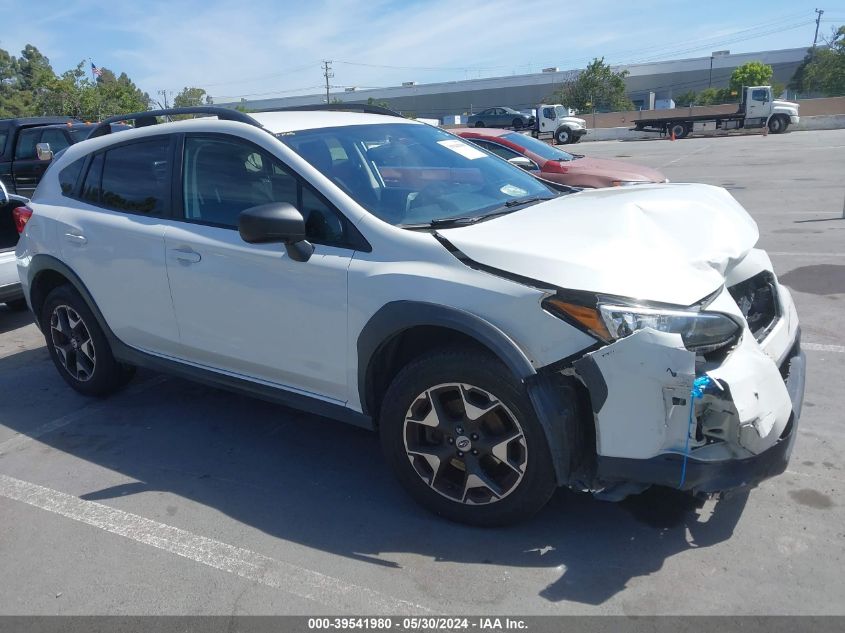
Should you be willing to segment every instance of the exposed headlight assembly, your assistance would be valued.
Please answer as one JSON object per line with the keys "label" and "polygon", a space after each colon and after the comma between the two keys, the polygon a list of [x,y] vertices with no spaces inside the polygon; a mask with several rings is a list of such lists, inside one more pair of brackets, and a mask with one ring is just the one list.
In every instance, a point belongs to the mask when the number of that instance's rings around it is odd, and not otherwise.
{"label": "exposed headlight assembly", "polygon": [[549,297],[543,301],[543,307],[552,313],[569,321],[575,321],[596,337],[606,342],[620,339],[644,328],[651,328],[658,331],[679,334],[688,350],[701,354],[713,351],[734,343],[741,331],[741,325],[731,317],[722,313],[680,309],[645,307],[598,300],[595,308],[568,302],[558,297]]}

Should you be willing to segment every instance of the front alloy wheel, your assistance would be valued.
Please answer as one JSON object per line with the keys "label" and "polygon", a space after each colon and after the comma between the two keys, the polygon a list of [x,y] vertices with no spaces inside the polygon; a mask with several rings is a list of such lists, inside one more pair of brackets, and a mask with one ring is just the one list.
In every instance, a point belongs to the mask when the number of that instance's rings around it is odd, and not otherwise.
{"label": "front alloy wheel", "polygon": [[472,346],[432,349],[406,364],[393,379],[382,399],[378,425],[384,455],[407,492],[430,511],[455,521],[482,526],[504,525],[530,517],[544,506],[556,488],[557,480],[546,436],[523,383],[492,354]]}
{"label": "front alloy wheel", "polygon": [[403,436],[407,457],[419,477],[436,492],[453,501],[473,505],[495,503],[510,494],[522,481],[528,456],[523,430],[513,413],[490,392],[468,384],[451,383],[437,385],[418,395],[405,415]]}
{"label": "front alloy wheel", "polygon": [[50,333],[54,348],[61,366],[75,379],[81,382],[86,382],[91,379],[96,368],[96,353],[94,343],[88,328],[82,318],[72,307],[62,304],[54,308],[50,321]]}

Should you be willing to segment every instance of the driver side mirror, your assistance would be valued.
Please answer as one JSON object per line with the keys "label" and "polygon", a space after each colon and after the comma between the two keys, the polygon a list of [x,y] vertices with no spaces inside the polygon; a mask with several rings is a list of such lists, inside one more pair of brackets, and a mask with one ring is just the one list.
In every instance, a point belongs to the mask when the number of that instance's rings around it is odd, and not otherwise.
{"label": "driver side mirror", "polygon": [[305,220],[300,211],[288,203],[270,203],[249,208],[240,213],[238,224],[239,234],[244,241],[252,244],[283,243],[289,256],[293,261],[306,262],[314,252],[314,246],[306,240],[306,231]]}
{"label": "driver side mirror", "polygon": [[529,158],[522,156],[518,156],[508,159],[508,162],[523,169],[527,171],[537,171],[539,168],[537,164]]}
{"label": "driver side mirror", "polygon": [[38,160],[45,161],[49,161],[53,159],[53,153],[50,147],[49,143],[36,143],[36,155]]}

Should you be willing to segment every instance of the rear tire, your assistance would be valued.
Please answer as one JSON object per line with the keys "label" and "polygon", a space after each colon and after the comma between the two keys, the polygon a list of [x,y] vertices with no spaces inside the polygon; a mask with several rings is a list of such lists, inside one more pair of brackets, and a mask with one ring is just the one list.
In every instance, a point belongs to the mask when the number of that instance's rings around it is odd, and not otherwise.
{"label": "rear tire", "polygon": [[475,123],[475,127],[477,128],[481,128],[485,127],[485,125],[483,121],[478,121]]}
{"label": "rear tire", "polygon": [[789,120],[782,115],[775,115],[769,119],[768,125],[770,133],[775,134],[779,134],[785,132],[789,124]]}
{"label": "rear tire", "polygon": [[50,292],[45,301],[41,313],[41,322],[48,350],[61,376],[73,389],[87,396],[106,396],[122,388],[134,376],[135,368],[118,362],[114,357],[107,339],[96,318],[82,297],[70,285],[62,285]]}
{"label": "rear tire", "polygon": [[670,126],[670,135],[674,134],[675,139],[681,139],[687,136],[688,132],[688,128],[685,124],[681,123],[676,123]]}
{"label": "rear tire", "polygon": [[380,438],[385,457],[408,494],[430,511],[454,521],[481,526],[504,525],[528,518],[544,506],[556,488],[555,474],[545,434],[523,387],[503,364],[490,354],[473,348],[443,349],[434,350],[414,360],[399,372],[384,395],[380,418]]}
{"label": "rear tire", "polygon": [[515,118],[512,123],[512,127],[516,130],[520,130],[522,129],[524,125],[522,120],[518,118]]}

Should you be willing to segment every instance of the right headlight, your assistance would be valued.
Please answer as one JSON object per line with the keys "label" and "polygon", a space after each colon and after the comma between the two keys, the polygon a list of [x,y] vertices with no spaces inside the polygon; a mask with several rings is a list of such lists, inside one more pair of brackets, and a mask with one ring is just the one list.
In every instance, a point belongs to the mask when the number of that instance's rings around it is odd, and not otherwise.
{"label": "right headlight", "polygon": [[599,338],[608,342],[628,336],[639,330],[650,328],[662,332],[679,334],[686,348],[697,353],[706,353],[719,349],[735,342],[741,330],[741,325],[731,317],[722,313],[677,309],[655,308],[598,301],[595,308],[567,302],[557,297],[549,297],[543,303],[544,307],[554,314],[575,321]]}

